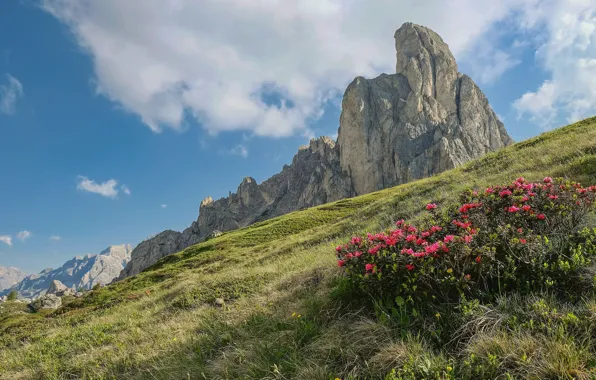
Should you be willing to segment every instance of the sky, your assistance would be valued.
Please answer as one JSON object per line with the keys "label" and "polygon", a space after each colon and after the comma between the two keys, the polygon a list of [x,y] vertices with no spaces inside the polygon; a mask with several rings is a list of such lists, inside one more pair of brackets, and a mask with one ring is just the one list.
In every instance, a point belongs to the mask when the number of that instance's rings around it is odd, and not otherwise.
{"label": "sky", "polygon": [[337,134],[342,95],[347,85],[357,76],[371,77],[395,71],[394,31],[406,21],[422,24],[438,32],[454,52],[460,71],[474,78],[513,137],[517,142],[596,113],[596,0],[506,0],[489,2],[466,0],[13,0],[0,2],[0,266],[16,266],[30,273],[57,266],[76,255],[98,253],[110,245],[139,242],[166,229],[182,230],[197,218],[199,203],[206,197],[221,198],[236,190],[243,177],[253,176],[259,183],[280,170],[311,137]]}

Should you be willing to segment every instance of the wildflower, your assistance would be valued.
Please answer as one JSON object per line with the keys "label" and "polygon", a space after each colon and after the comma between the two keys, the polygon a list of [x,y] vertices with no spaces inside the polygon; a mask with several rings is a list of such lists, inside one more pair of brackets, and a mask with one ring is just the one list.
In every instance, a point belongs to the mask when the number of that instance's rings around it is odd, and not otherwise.
{"label": "wildflower", "polygon": [[430,211],[431,210],[433,210],[437,208],[437,205],[434,203],[430,203],[426,205],[426,209]]}
{"label": "wildflower", "polygon": [[516,179],[516,182],[520,184],[521,184],[525,183],[525,179],[524,177],[520,177]]}
{"label": "wildflower", "polygon": [[361,256],[362,254],[362,252],[360,251],[356,251],[354,254],[355,257],[357,258]]}
{"label": "wildflower", "polygon": [[481,257],[479,256],[477,256],[475,260],[478,264],[479,263],[481,262]]}
{"label": "wildflower", "polygon": [[541,220],[545,220],[546,218],[547,217],[543,214],[538,214],[537,217],[537,219]]}
{"label": "wildflower", "polygon": [[470,279],[471,281],[471,275],[470,274],[466,274],[465,277],[465,279],[469,281]]}
{"label": "wildflower", "polygon": [[341,246],[337,246],[336,249],[337,252],[339,252],[344,248]]}
{"label": "wildflower", "polygon": [[522,238],[523,239],[519,239],[520,243],[522,244],[526,244],[527,242],[527,240]]}
{"label": "wildflower", "polygon": [[511,206],[508,208],[508,212],[511,213],[515,213],[521,210],[520,209],[520,208],[514,205],[515,206]]}
{"label": "wildflower", "polygon": [[358,246],[362,243],[362,239],[359,237],[353,237],[351,241],[351,244],[354,245],[358,245]]}
{"label": "wildflower", "polygon": [[557,195],[549,195],[549,197],[551,200],[555,200],[559,198],[558,197]]}
{"label": "wildflower", "polygon": [[406,265],[406,269],[409,271],[411,271],[415,269],[415,266],[411,264],[407,264],[409,265]]}
{"label": "wildflower", "polygon": [[370,263],[365,265],[365,269],[368,273],[369,272],[373,271],[376,266],[376,264],[370,264]]}
{"label": "wildflower", "polygon": [[411,234],[407,236],[406,239],[407,242],[414,242],[419,238],[415,235]]}
{"label": "wildflower", "polygon": [[527,212],[531,210],[531,206],[529,205],[524,205],[522,208],[523,211]]}
{"label": "wildflower", "polygon": [[442,231],[442,227],[438,226],[432,226],[431,228],[431,232],[434,233],[441,231]]}
{"label": "wildflower", "polygon": [[545,177],[543,180],[544,183],[552,183],[553,179],[550,177]]}
{"label": "wildflower", "polygon": [[402,249],[401,252],[402,254],[406,254],[413,255],[414,253],[413,249],[409,248],[410,249]]}
{"label": "wildflower", "polygon": [[421,236],[422,238],[426,238],[430,237],[431,233],[432,232],[427,231],[423,231],[425,232],[422,232]]}
{"label": "wildflower", "polygon": [[441,316],[440,313],[437,312],[435,315],[435,316],[438,320]]}
{"label": "wildflower", "polygon": [[417,232],[417,228],[413,226],[408,226],[408,232],[412,233],[416,233]]}
{"label": "wildflower", "polygon": [[453,235],[447,235],[446,237],[445,235],[444,242],[447,243],[448,243],[454,240],[455,236]]}
{"label": "wildflower", "polygon": [[452,267],[451,269],[450,267],[448,270],[447,268],[447,273],[451,274],[453,271]]}
{"label": "wildflower", "polygon": [[518,228],[517,232],[521,234],[522,232],[523,234],[523,228]]}
{"label": "wildflower", "polygon": [[488,194],[492,194],[494,191],[495,190],[491,187],[490,187],[486,189],[485,192],[488,196]]}
{"label": "wildflower", "polygon": [[474,238],[470,235],[465,235],[463,238],[464,242],[467,244],[469,244],[473,239]]}
{"label": "wildflower", "polygon": [[340,259],[339,261],[338,259],[338,263],[337,261],[339,267],[341,267],[345,266],[345,261]]}
{"label": "wildflower", "polygon": [[446,368],[447,372],[449,372],[453,371],[453,368],[451,366],[447,366]]}
{"label": "wildflower", "polygon": [[369,249],[368,253],[372,255],[376,255],[377,254],[381,247],[378,245],[376,245],[376,246],[370,249]]}
{"label": "wildflower", "polygon": [[416,241],[416,245],[425,245],[425,242],[427,245],[427,241],[421,238],[418,238]]}
{"label": "wildflower", "polygon": [[413,257],[418,258],[424,257],[427,256],[427,253],[423,252],[416,252],[412,254]]}
{"label": "wildflower", "polygon": [[399,219],[396,223],[397,226],[399,226],[403,225],[405,221],[402,219],[400,221]]}
{"label": "wildflower", "polygon": [[509,190],[508,189],[501,191],[499,194],[500,197],[503,198],[509,196],[513,195],[511,194],[513,193]]}
{"label": "wildflower", "polygon": [[428,254],[436,253],[439,250],[440,246],[438,242],[436,242],[432,244],[425,247],[425,252]]}

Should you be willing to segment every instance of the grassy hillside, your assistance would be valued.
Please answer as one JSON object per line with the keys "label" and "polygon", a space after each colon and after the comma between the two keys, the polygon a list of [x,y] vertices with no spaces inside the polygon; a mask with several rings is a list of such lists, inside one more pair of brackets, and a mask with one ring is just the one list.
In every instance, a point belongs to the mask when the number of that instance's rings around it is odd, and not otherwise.
{"label": "grassy hillside", "polygon": [[[470,319],[466,332],[474,337],[444,347],[426,339],[420,326],[398,327],[363,299],[354,300],[346,289],[337,266],[334,247],[354,234],[383,229],[398,219],[417,220],[428,202],[454,203],[462,190],[508,182],[521,175],[533,180],[548,176],[564,176],[586,183],[596,183],[596,118],[592,118],[511,146],[441,175],[367,195],[293,213],[226,234],[167,257],[138,276],[92,292],[82,299],[64,299],[65,305],[53,313],[32,314],[23,305],[7,303],[0,307],[0,378],[5,379],[326,379],[479,378],[470,368],[481,366],[487,378],[589,378],[596,375],[596,336],[590,327],[596,319],[596,297],[587,293],[583,302],[571,304],[540,293],[531,297],[514,296],[480,308],[482,313]],[[505,322],[513,317],[521,322],[513,327]],[[215,298],[224,298],[225,306],[217,306]],[[392,375],[392,368],[402,369],[402,375]],[[555,340],[551,330],[557,331]]]}

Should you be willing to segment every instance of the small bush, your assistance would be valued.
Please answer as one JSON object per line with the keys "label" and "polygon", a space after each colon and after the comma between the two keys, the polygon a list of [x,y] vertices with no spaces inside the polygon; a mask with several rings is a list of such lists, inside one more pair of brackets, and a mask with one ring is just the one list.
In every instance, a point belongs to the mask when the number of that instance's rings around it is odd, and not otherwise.
{"label": "small bush", "polygon": [[483,191],[468,191],[461,196],[461,206],[440,212],[436,204],[431,203],[425,207],[430,213],[419,228],[400,219],[396,229],[363,237],[353,237],[349,243],[337,247],[338,264],[359,287],[373,295],[393,298],[398,305],[413,305],[417,308],[443,303],[454,303],[466,299],[493,300],[496,296],[512,291],[523,293],[535,291],[565,292],[569,295],[579,294],[578,287],[593,283],[585,280],[585,270],[596,253],[596,230],[582,229],[582,223],[594,207],[596,185],[586,188],[577,183],[547,177],[540,183],[529,183],[523,178],[519,178],[508,186],[489,187]]}
{"label": "small bush", "polygon": [[17,300],[18,296],[18,295],[17,291],[13,289],[8,293],[7,298],[8,301],[13,301]]}

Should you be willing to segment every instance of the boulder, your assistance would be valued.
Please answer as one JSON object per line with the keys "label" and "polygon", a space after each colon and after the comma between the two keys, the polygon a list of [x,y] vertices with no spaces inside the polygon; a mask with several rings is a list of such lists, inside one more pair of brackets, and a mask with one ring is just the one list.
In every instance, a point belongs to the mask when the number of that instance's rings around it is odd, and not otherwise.
{"label": "boulder", "polygon": [[54,294],[47,294],[40,297],[34,301],[29,304],[29,306],[32,310],[36,312],[43,309],[56,309],[60,307],[62,303],[61,298]]}

